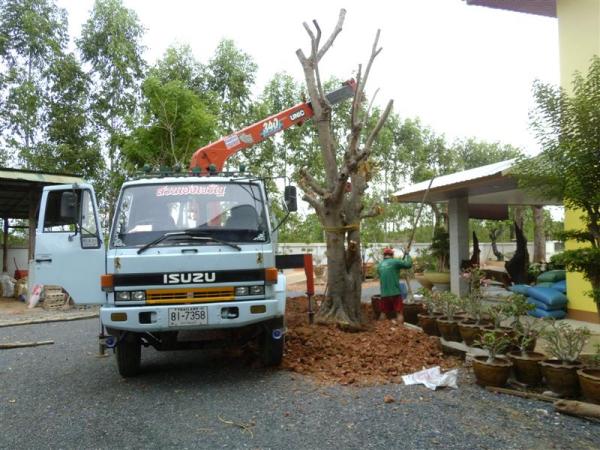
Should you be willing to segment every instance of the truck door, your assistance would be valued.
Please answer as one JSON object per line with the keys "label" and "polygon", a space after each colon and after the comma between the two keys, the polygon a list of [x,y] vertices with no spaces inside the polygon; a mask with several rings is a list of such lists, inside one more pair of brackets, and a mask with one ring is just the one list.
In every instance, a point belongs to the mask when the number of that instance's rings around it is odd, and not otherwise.
{"label": "truck door", "polygon": [[100,276],[105,273],[105,251],[94,191],[91,185],[86,184],[46,186],[42,195],[36,233],[34,260],[31,267],[33,274],[30,284],[58,285],[65,289],[76,304],[100,304],[105,302],[106,294],[101,290]]}

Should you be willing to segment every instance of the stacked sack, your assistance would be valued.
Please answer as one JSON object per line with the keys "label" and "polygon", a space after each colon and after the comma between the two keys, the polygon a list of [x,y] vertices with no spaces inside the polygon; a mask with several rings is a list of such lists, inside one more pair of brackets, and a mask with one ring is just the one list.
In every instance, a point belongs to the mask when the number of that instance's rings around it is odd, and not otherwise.
{"label": "stacked sack", "polygon": [[538,275],[536,286],[522,285],[515,285],[510,288],[513,292],[525,295],[529,304],[530,303],[536,308],[528,313],[531,315],[540,318],[546,318],[563,319],[566,315],[566,309],[568,300],[566,296],[566,272],[563,270],[551,270]]}

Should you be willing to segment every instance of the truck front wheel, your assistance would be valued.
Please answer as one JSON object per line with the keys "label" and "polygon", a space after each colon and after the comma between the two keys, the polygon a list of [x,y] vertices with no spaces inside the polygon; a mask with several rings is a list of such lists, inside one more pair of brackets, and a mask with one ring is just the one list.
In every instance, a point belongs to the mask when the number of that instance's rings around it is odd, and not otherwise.
{"label": "truck front wheel", "polygon": [[285,328],[283,319],[277,319],[267,324],[261,337],[260,347],[261,359],[265,366],[277,366],[281,364],[283,358],[284,348],[284,344]]}
{"label": "truck front wheel", "polygon": [[127,333],[120,341],[116,347],[116,355],[119,374],[124,378],[136,376],[139,372],[141,359],[141,342],[139,336],[134,333]]}

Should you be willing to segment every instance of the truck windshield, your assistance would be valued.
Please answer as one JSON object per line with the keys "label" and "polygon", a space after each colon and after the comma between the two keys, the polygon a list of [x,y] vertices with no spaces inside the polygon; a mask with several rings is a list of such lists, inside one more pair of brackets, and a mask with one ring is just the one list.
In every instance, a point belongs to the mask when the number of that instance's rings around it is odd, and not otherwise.
{"label": "truck windshield", "polygon": [[[259,185],[252,183],[171,183],[147,185],[135,185],[124,188],[116,213],[111,242],[111,247],[138,247],[148,244],[168,232],[184,230],[201,230],[203,235],[229,242],[266,242],[268,238],[268,229],[262,193]],[[158,245],[192,245],[202,242],[206,245],[218,245],[217,241],[204,240],[200,241],[190,238],[190,243],[181,238],[176,241],[166,239]]]}

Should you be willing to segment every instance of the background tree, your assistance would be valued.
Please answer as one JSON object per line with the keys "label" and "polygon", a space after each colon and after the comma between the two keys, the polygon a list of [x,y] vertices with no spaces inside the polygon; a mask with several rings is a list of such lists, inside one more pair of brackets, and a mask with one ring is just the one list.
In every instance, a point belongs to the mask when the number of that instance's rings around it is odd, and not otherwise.
{"label": "background tree", "polygon": [[311,39],[311,49],[309,57],[299,48],[296,53],[302,65],[310,100],[315,113],[313,122],[317,130],[319,147],[324,167],[322,182],[305,166],[300,169],[300,179],[305,199],[314,209],[326,232],[328,267],[328,294],[319,311],[318,320],[331,321],[346,327],[357,327],[362,320],[360,307],[362,274],[360,222],[369,213],[364,210],[363,198],[371,176],[369,162],[373,144],[393,106],[391,100],[381,115],[375,127],[365,138],[363,134],[370,115],[370,108],[364,109],[362,103],[366,85],[374,60],[381,50],[378,46],[379,32],[378,30],[366,68],[359,67],[357,75],[357,87],[351,110],[350,134],[344,148],[340,145],[333,131],[331,121],[331,105],[326,101],[318,64],[341,32],[346,10],[341,10],[334,30],[325,42],[321,43],[321,31],[317,22],[313,21],[315,32],[304,22],[305,28]]}
{"label": "background tree", "polygon": [[600,148],[598,144],[600,140],[600,58],[595,56],[586,75],[576,73],[573,80],[572,94],[568,94],[565,90],[539,82],[534,83],[534,94],[536,107],[531,117],[532,126],[543,149],[540,155],[522,162],[518,167],[518,175],[522,186],[536,193],[553,198],[562,198],[566,207],[580,211],[584,228],[580,230],[565,230],[564,237],[588,244],[587,247],[568,250],[562,253],[560,258],[568,269],[582,272],[585,278],[591,282],[592,290],[591,294],[597,306],[600,316]]}
{"label": "background tree", "polygon": [[109,218],[112,218],[112,209],[124,175],[120,153],[124,135],[130,130],[139,95],[139,85],[143,76],[145,64],[142,58],[141,39],[143,35],[143,28],[134,12],[124,7],[121,0],[96,0],[90,17],[83,26],[81,36],[77,42],[83,61],[90,65],[90,75],[94,88],[92,94],[91,109],[96,126],[101,133],[103,146],[108,166],[108,183],[104,197],[109,207]]}
{"label": "background tree", "polygon": [[204,79],[206,89],[211,92],[219,99],[218,124],[218,133],[224,136],[249,124],[249,114],[251,106],[251,90],[255,82],[257,67],[251,56],[236,47],[232,40],[224,39],[219,44],[213,57],[206,66],[206,71]]}
{"label": "background tree", "polygon": [[67,22],[65,10],[57,7],[53,1],[45,0],[0,0],[0,79],[0,130],[9,152],[20,157],[20,161],[30,168],[35,168],[29,156],[39,142],[44,142],[45,115],[49,94],[48,83],[52,65],[62,57],[67,40]]}

